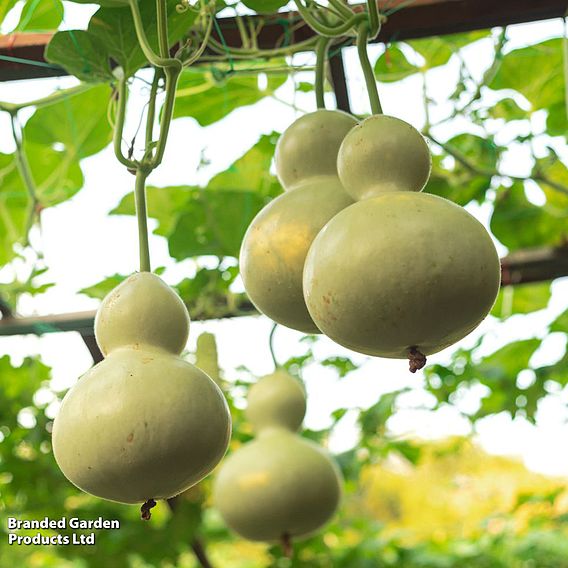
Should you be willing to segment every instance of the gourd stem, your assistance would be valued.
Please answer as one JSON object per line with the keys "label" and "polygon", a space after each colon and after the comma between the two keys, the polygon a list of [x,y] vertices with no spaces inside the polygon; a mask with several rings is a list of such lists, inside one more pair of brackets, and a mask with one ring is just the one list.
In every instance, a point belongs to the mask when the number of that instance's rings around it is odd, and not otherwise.
{"label": "gourd stem", "polygon": [[16,146],[16,163],[18,171],[27,191],[31,201],[27,221],[25,235],[27,245],[29,243],[28,236],[34,222],[39,203],[36,192],[36,186],[33,178],[32,171],[23,147],[23,143],[22,130],[18,134],[17,123],[17,112],[10,113],[11,125],[14,142]]}
{"label": "gourd stem", "polygon": [[279,365],[275,355],[274,346],[274,335],[278,325],[279,324],[275,323],[274,324],[270,333],[269,338],[269,348],[271,355],[275,368],[275,369],[279,369]]}
{"label": "gourd stem", "polygon": [[325,77],[325,64],[329,47],[332,38],[321,36],[318,39],[316,46],[316,62],[315,85],[316,100],[318,109],[325,109],[324,85]]}
{"label": "gourd stem", "polygon": [[165,59],[169,58],[168,36],[167,17],[166,0],[156,0],[157,22],[158,44],[160,56]]}
{"label": "gourd stem", "polygon": [[30,107],[32,106],[38,108],[54,104],[60,101],[93,88],[93,83],[82,83],[77,86],[56,91],[44,97],[21,103],[0,102],[0,110],[2,110],[10,113],[14,113],[24,108]]}
{"label": "gourd stem", "polygon": [[377,0],[367,0],[368,18],[370,35],[373,38],[377,36],[381,26],[378,8],[377,4]]}
{"label": "gourd stem", "polygon": [[160,122],[160,129],[158,142],[156,148],[156,153],[151,163],[151,169],[155,169],[162,161],[165,150],[168,134],[172,119],[175,101],[176,90],[178,78],[180,74],[181,68],[166,67],[164,71],[166,77],[165,86],[166,94]]}
{"label": "gourd stem", "polygon": [[151,272],[148,237],[147,220],[146,195],[145,182],[150,172],[140,166],[136,171],[135,194],[135,205],[138,224],[140,263],[140,272]]}
{"label": "gourd stem", "polygon": [[[138,0],[129,0],[129,4],[131,9],[137,37],[140,46],[147,59],[153,66],[162,67],[176,67],[181,69],[182,65],[180,61],[174,58],[166,57],[160,57],[154,52],[149,43],[145,32],[141,15],[138,4]],[[167,29],[165,26],[163,18],[158,17],[158,28],[162,27],[162,34],[167,36]],[[160,16],[159,12],[157,15]]]}
{"label": "gourd stem", "polygon": [[351,17],[346,19],[343,23],[336,26],[329,26],[320,22],[312,15],[307,7],[303,4],[303,0],[295,0],[296,7],[302,18],[318,35],[332,38],[342,36],[352,28],[359,22],[366,21],[367,15],[363,13],[355,14]]}
{"label": "gourd stem", "polygon": [[130,169],[134,169],[137,166],[135,162],[125,157],[122,152],[122,140],[125,120],[127,96],[128,96],[127,79],[123,74],[120,78],[118,83],[117,98],[117,109],[116,120],[114,128],[114,138],[113,140],[114,152],[119,162]]}
{"label": "gourd stem", "polygon": [[367,44],[369,36],[369,22],[363,22],[358,26],[357,45],[357,49],[358,55],[363,72],[367,89],[372,112],[374,114],[382,114],[382,108],[379,96],[376,82],[371,64],[368,55],[367,48]]}
{"label": "gourd stem", "polygon": [[163,74],[161,68],[154,68],[154,76],[151,87],[148,105],[148,108],[146,124],[145,145],[145,151],[150,151],[153,135],[153,129],[155,117],[156,101],[159,80]]}

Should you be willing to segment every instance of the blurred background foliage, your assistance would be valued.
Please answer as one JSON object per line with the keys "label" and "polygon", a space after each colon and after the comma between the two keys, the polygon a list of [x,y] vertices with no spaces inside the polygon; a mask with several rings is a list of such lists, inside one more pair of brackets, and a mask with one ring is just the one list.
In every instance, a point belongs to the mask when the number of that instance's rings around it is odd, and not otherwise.
{"label": "blurred background foliage", "polygon": [[[17,365],[6,355],[0,359],[0,511],[3,519],[10,515],[32,519],[61,516],[119,518],[122,530],[99,532],[96,547],[8,547],[6,533],[0,538],[0,567],[199,567],[196,554],[206,549],[212,566],[236,568],[287,567],[339,568],[568,567],[568,499],[564,481],[530,473],[517,461],[485,454],[468,437],[432,442],[394,437],[387,425],[404,390],[388,393],[357,413],[358,444],[336,457],[345,477],[345,499],[340,514],[322,534],[295,545],[295,559],[284,558],[279,548],[244,542],[230,534],[211,505],[209,479],[167,504],[160,502],[150,523],[140,523],[138,509],[105,502],[79,492],[62,477],[51,454],[49,408],[54,408],[65,393],[52,390],[50,369],[34,356]],[[509,252],[532,247],[564,247],[568,238],[568,168],[558,155],[568,135],[562,37],[515,49],[508,48],[506,29],[393,43],[376,59],[374,70],[379,82],[396,82],[415,75],[423,82],[424,130],[433,151],[433,174],[426,190],[487,213],[493,235]],[[113,107],[109,56],[133,75],[144,63],[122,8],[102,7],[86,31],[59,31],[48,50],[48,58],[92,86],[74,96],[37,110],[20,126],[24,150],[38,191],[33,200],[19,178],[16,154],[0,154],[0,266],[6,266],[24,254],[30,228],[44,209],[71,199],[84,185],[80,161],[110,144],[109,107]],[[278,133],[264,135],[238,160],[203,186],[149,187],[149,214],[158,221],[155,233],[166,239],[173,260],[216,256],[217,267],[198,267],[195,276],[173,283],[195,317],[211,318],[252,313],[250,302],[238,289],[237,255],[244,231],[256,213],[282,191],[270,168]],[[424,389],[435,398],[431,410],[456,405],[466,392],[480,393],[477,408],[462,412],[473,426],[483,417],[504,412],[533,422],[542,399],[563,392],[568,380],[568,354],[565,347],[558,360],[542,367],[530,364],[533,356],[552,333],[566,346],[568,331],[568,310],[529,337],[487,352],[483,336],[472,348],[457,348],[449,363],[426,367]],[[247,74],[221,64],[185,70],[180,81],[176,117],[192,117],[205,128],[240,108],[272,96],[294,74],[284,59],[247,63]],[[241,410],[251,380],[238,380],[218,368],[214,337],[202,334],[196,353],[186,354],[222,385],[235,420],[232,450],[252,437]],[[546,308],[551,296],[549,282],[503,288],[493,310],[494,328]],[[17,313],[20,297],[43,293],[53,284],[40,253],[28,275],[3,286],[0,299]],[[15,31],[56,30],[62,20],[62,2],[25,0]],[[344,380],[358,365],[347,357],[315,358],[312,348],[315,337],[307,337],[306,350],[284,363],[299,378],[306,365],[332,367]],[[433,72],[457,57],[460,64],[454,91],[442,106],[428,95]],[[492,40],[495,52],[480,81],[470,72],[463,53],[479,40]],[[126,276],[117,273],[79,292],[99,300]],[[325,445],[339,422],[354,409],[336,408],[328,429],[303,433]],[[109,214],[133,215],[133,198],[128,194]],[[511,168],[509,153],[526,155],[526,175]],[[171,31],[179,39],[190,20],[177,17]],[[0,3],[0,22],[16,4],[16,0]],[[269,78],[265,82],[249,72],[253,64]],[[267,3],[252,0],[244,4],[262,12]],[[294,82],[298,92],[310,92],[312,84]]]}

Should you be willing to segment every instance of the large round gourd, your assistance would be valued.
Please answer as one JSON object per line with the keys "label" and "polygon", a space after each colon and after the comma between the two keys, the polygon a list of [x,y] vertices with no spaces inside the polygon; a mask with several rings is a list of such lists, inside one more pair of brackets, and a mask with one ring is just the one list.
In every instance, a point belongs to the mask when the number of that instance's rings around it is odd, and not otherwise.
{"label": "large round gourd", "polygon": [[79,488],[95,496],[124,503],[138,503],[175,496],[201,480],[214,468],[224,455],[230,438],[230,416],[226,402],[219,388],[204,372],[179,357],[188,337],[189,317],[181,299],[156,276],[150,273],[140,273],[129,277],[105,298],[97,314],[95,326],[96,339],[106,358],[87,372],[65,396],[53,428],[53,448],[56,461],[66,477]]}
{"label": "large round gourd", "polygon": [[399,192],[389,193],[357,203],[344,210],[328,223],[315,240],[307,256],[304,277],[305,298],[311,316],[323,332],[339,344],[364,354],[394,358],[406,358],[415,349],[425,355],[438,352],[469,334],[484,318],[492,307],[499,289],[500,275],[499,259],[490,236],[476,219],[461,207],[440,197],[424,193]]}
{"label": "large round gourd", "polygon": [[295,433],[301,424],[305,411],[305,395],[299,383],[282,370],[259,381],[250,391],[247,415],[258,434],[258,438],[237,450],[224,461],[214,484],[214,502],[228,526],[245,539],[272,542],[306,537],[318,530],[330,520],[338,506],[341,494],[341,478],[338,469],[325,451],[314,443],[302,438]]}
{"label": "large round gourd", "polygon": [[260,311],[275,321],[288,327],[307,333],[319,333],[318,329],[310,317],[303,298],[302,277],[305,258],[310,245],[321,228],[337,213],[354,202],[345,192],[338,178],[336,160],[339,147],[346,133],[357,123],[351,115],[340,111],[319,110],[303,116],[293,123],[280,137],[275,154],[276,172],[286,192],[262,209],[249,226],[242,243],[240,257],[240,270],[247,293],[251,300]]}

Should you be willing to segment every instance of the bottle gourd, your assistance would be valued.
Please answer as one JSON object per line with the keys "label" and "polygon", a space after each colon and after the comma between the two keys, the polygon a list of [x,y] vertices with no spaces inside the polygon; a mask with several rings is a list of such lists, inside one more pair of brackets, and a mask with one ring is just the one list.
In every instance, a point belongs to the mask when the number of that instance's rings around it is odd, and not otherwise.
{"label": "bottle gourd", "polygon": [[393,358],[409,358],[412,373],[425,364],[425,355],[435,353],[456,342],[476,328],[489,312],[496,298],[500,282],[500,262],[492,239],[482,225],[462,207],[435,195],[420,193],[428,180],[430,169],[430,154],[423,136],[410,125],[394,117],[375,115],[364,120],[347,134],[338,153],[338,174],[345,189],[358,202],[346,208],[329,221],[314,240],[307,255],[303,277],[303,287],[307,307],[313,320],[322,332],[341,345],[364,354]]}
{"label": "bottle gourd", "polygon": [[344,190],[338,178],[336,160],[340,145],[344,137],[356,123],[356,119],[345,112],[321,109],[298,118],[282,135],[277,144],[275,155],[276,172],[285,192],[262,209],[249,226],[242,243],[240,257],[240,272],[248,295],[258,309],[273,320],[288,327],[307,333],[320,333],[305,305],[302,287],[302,276],[306,254],[313,240],[322,227],[337,213],[354,202]]}
{"label": "bottle gourd", "polygon": [[189,334],[189,318],[186,307],[176,293],[154,274],[143,272],[132,275],[107,295],[98,310],[95,321],[96,339],[105,359],[89,370],[65,396],[53,426],[53,448],[56,461],[66,477],[83,491],[108,500],[132,504],[173,497],[198,482],[214,468],[224,455],[230,438],[231,423],[227,404],[219,388],[206,374],[180,357]]}
{"label": "bottle gourd", "polygon": [[283,369],[263,378],[251,388],[248,398],[247,416],[258,436],[255,440],[239,448],[223,462],[214,484],[213,502],[229,527],[246,539],[266,542],[287,541],[294,538],[305,537],[318,530],[331,519],[339,504],[341,493],[341,477],[337,467],[322,448],[296,434],[303,420],[306,408],[306,400],[303,387]]}

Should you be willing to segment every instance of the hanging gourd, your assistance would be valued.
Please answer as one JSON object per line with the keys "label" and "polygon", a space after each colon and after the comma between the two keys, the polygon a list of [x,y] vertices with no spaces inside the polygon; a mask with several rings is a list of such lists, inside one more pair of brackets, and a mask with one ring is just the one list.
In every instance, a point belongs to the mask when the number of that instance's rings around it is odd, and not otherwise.
{"label": "hanging gourd", "polygon": [[492,239],[482,225],[462,207],[435,195],[420,193],[428,179],[430,168],[429,151],[422,135],[410,125],[396,118],[382,115],[375,82],[366,52],[368,26],[366,22],[360,25],[358,49],[375,115],[355,126],[345,138],[339,151],[337,164],[340,180],[350,195],[359,201],[340,212],[330,220],[313,241],[305,262],[303,285],[306,304],[311,317],[322,332],[341,345],[364,354],[393,358],[409,358],[412,373],[426,364],[426,355],[438,352],[463,338],[479,325],[489,312],[497,296],[500,282],[500,262]]}
{"label": "hanging gourd", "polygon": [[214,484],[214,502],[228,526],[242,537],[251,540],[282,543],[286,549],[292,539],[303,538],[322,528],[333,516],[339,504],[341,493],[341,476],[339,470],[323,448],[297,434],[306,412],[306,399],[303,386],[283,369],[278,369],[273,373],[262,378],[249,391],[246,415],[257,435],[255,440],[239,448],[223,462]]}
{"label": "hanging gourd", "polygon": [[354,117],[341,111],[325,109],[323,103],[323,71],[328,41],[323,37],[319,42],[317,76],[318,110],[300,117],[279,138],[275,153],[276,172],[285,192],[262,209],[249,226],[242,243],[240,255],[240,271],[248,296],[260,311],[278,323],[306,333],[319,333],[318,328],[308,313],[303,296],[302,277],[306,254],[315,236],[332,217],[353,202],[340,183],[337,171],[337,154],[344,137],[357,122]]}

